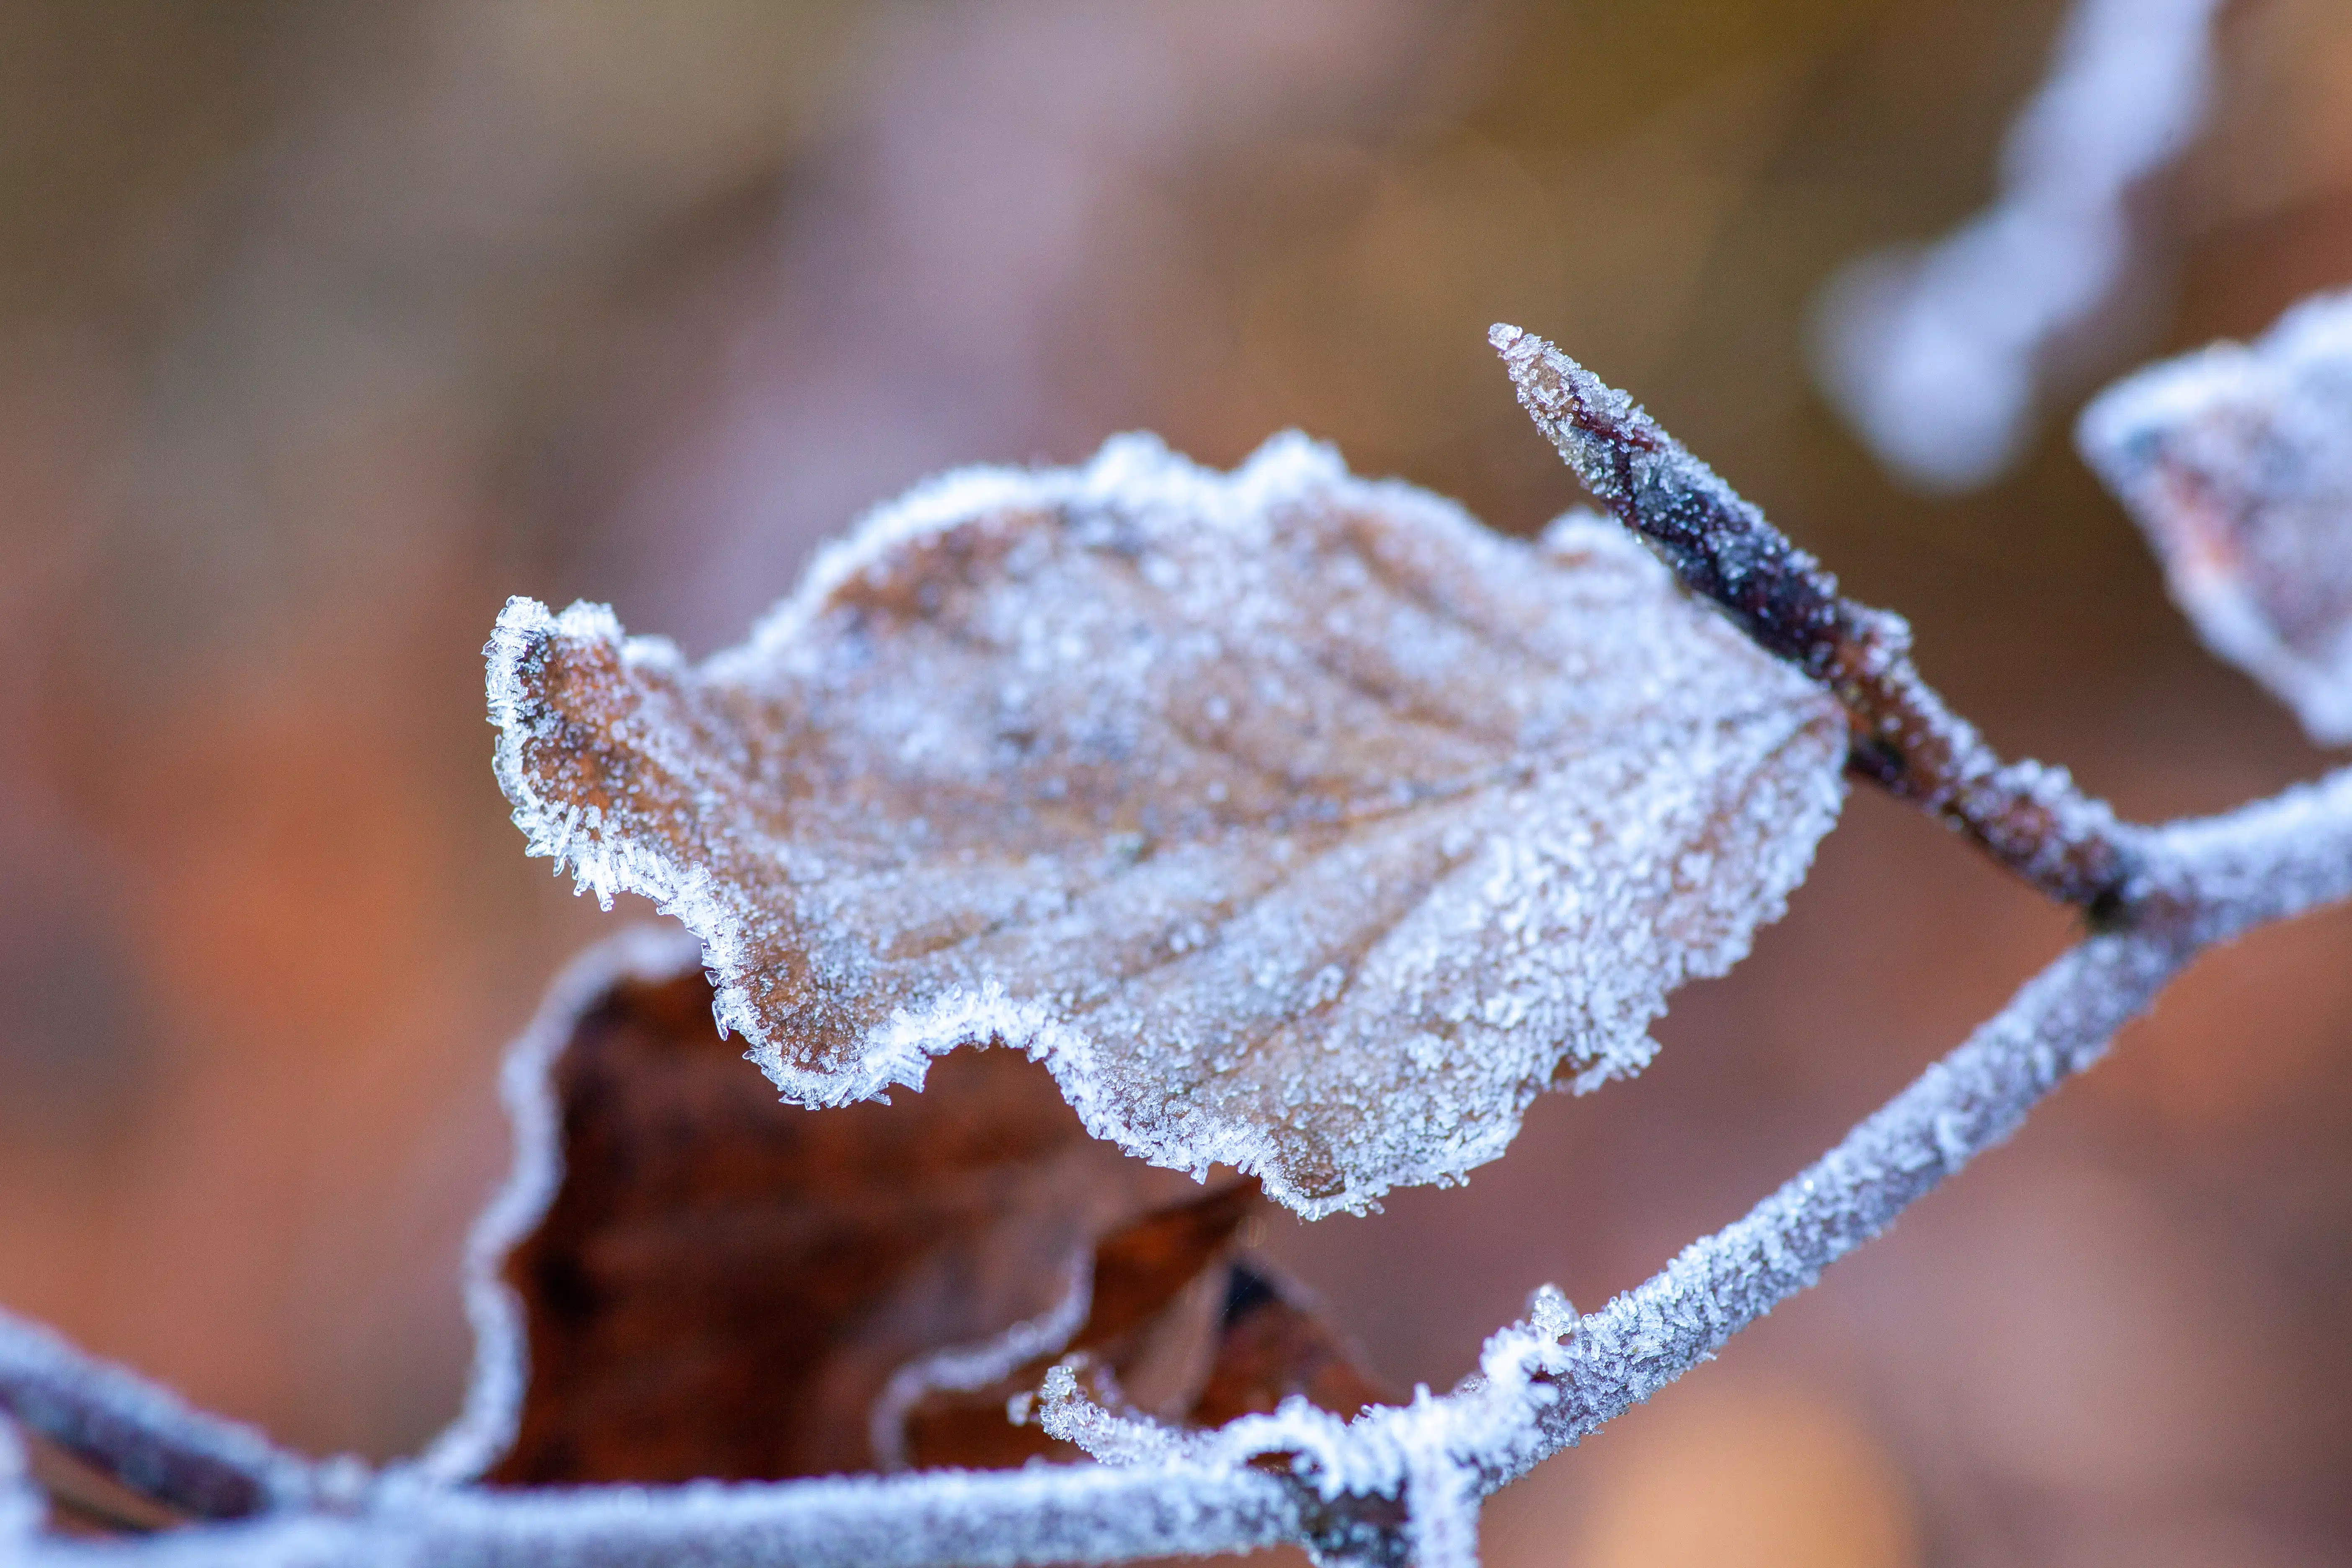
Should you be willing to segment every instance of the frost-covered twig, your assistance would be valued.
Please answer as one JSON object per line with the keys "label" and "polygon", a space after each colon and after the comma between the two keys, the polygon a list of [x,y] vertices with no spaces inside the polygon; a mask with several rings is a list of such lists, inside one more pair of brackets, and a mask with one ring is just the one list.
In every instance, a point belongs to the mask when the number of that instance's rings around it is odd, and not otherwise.
{"label": "frost-covered twig", "polygon": [[2008,1007],[1810,1167],[1733,1226],[1685,1249],[1663,1272],[1580,1321],[1559,1380],[1565,1394],[1539,1416],[1548,1452],[1575,1441],[1686,1372],[1779,1302],[1815,1283],[1822,1268],[1883,1230],[1900,1212],[1980,1152],[2008,1138],[2035,1102],[2101,1056],[2116,1028],[2143,1009],[2193,950],[2173,936],[2137,932],[2094,937],[2023,987]]}
{"label": "frost-covered twig", "polygon": [[2125,896],[2140,923],[2202,945],[2229,940],[2256,926],[2301,913],[2352,896],[2352,769],[2343,770],[2222,816],[2172,824],[2152,834],[2144,872]]}
{"label": "frost-covered twig", "polygon": [[1839,594],[1835,579],[1633,402],[1539,337],[1498,323],[1489,338],[1505,360],[1524,406],[1592,494],[1664,559],[1688,589],[1716,604],[1759,646],[1801,669],[1833,693],[1850,716],[1849,768],[1939,817],[2054,898],[2091,908],[2112,903],[2133,872],[2133,835],[2104,803],[2081,793],[2064,770],[2029,761],[2007,763],[1919,676],[1909,657],[1910,629],[1899,616],[1859,605]]}
{"label": "frost-covered twig", "polygon": [[708,1568],[976,1568],[1244,1552],[1301,1539],[1300,1489],[1257,1469],[1176,1465],[1139,1471],[1086,1465],[986,1472],[931,1472],[904,1478],[514,1491],[387,1484],[358,1512],[287,1514],[149,1537],[132,1548],[50,1538],[0,1542],[0,1562],[11,1568],[96,1568],[131,1561],[145,1568],[611,1568],[689,1563]]}
{"label": "frost-covered twig", "polygon": [[1816,1279],[1822,1268],[1884,1229],[1896,1215],[1975,1156],[2006,1139],[2040,1099],[2100,1058],[2113,1036],[2200,950],[2259,925],[2352,898],[2352,769],[2225,816],[2173,825],[2151,836],[2141,882],[2133,890],[2138,929],[2093,938],[2062,957],[2019,992],[2007,1007],[1809,1168],[1730,1227],[1687,1248],[1663,1272],[1581,1321],[1570,1346],[1563,1398],[1539,1418],[1552,1447],[1569,1445],[1696,1364],[1733,1333]]}
{"label": "frost-covered twig", "polygon": [[1823,292],[1817,349],[1824,387],[1883,461],[1920,486],[1959,490],[1991,481],[2014,462],[2039,413],[2053,356],[2113,308],[2144,262],[2131,204],[2137,187],[2177,159],[2204,119],[2215,20],[2223,0],[2081,0],[2067,22],[2048,79],[2017,121],[2004,147],[2001,194],[1994,205],[1933,246],[1878,251],[1845,268]]}
{"label": "frost-covered twig", "polygon": [[[1457,1548],[1467,1540],[1469,1495],[1496,1489],[1689,1370],[1975,1156],[2007,1138],[2039,1100],[2099,1058],[2116,1031],[2203,946],[2352,895],[2352,769],[2221,817],[2174,825],[2148,835],[2129,898],[2134,928],[2090,938],[2022,988],[2004,1011],[1747,1216],[1689,1247],[1650,1280],[1571,1324],[1554,1299],[1489,1342],[1480,1374],[1452,1394],[1342,1423],[1293,1407],[1196,1450],[1176,1444],[1139,1464],[808,1482],[507,1492],[431,1484],[415,1472],[388,1476],[342,1516],[304,1510],[154,1537],[139,1549],[142,1562],[283,1568],[375,1563],[614,1565],[685,1560],[711,1564],[1012,1564],[1233,1552],[1307,1538],[1395,1561],[1411,1546]],[[214,1428],[110,1368],[96,1368],[37,1331],[8,1342],[52,1347],[80,1388],[130,1386],[119,1404],[169,1412],[147,1424],[184,1447],[183,1427]],[[67,1568],[121,1561],[121,1549],[0,1535],[0,1561],[25,1568]],[[1286,1477],[1243,1462],[1248,1455],[1290,1450],[1304,1461]],[[1399,1507],[1417,1498],[1443,1510],[1424,1534]],[[247,1458],[255,1479],[283,1458],[265,1447]]]}
{"label": "frost-covered twig", "polygon": [[313,1501],[319,1491],[318,1468],[274,1446],[254,1429],[193,1410],[176,1395],[140,1376],[81,1352],[46,1328],[0,1310],[0,1411],[138,1490],[200,1519],[235,1519]]}
{"label": "frost-covered twig", "polygon": [[28,1458],[17,1426],[5,1414],[0,1414],[0,1552],[5,1552],[12,1541],[29,1536],[40,1524],[44,1511],[42,1500],[30,1478]]}

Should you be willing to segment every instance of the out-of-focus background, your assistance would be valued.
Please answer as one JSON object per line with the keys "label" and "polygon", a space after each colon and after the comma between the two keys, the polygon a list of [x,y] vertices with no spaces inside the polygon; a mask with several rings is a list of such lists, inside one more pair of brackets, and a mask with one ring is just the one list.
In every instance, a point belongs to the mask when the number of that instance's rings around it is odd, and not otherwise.
{"label": "out-of-focus background", "polygon": [[[396,1455],[451,1413],[468,1347],[451,1280],[463,1226],[505,1163],[494,1064],[558,963],[614,923],[525,858],[490,776],[478,651],[506,595],[596,598],[699,655],[733,643],[819,539],[925,474],[970,459],[1072,459],[1136,426],[1221,466],[1293,425],[1524,533],[1578,498],[1483,341],[1497,318],[1544,331],[1639,397],[1864,596],[1913,617],[1928,674],[2007,751],[2058,760],[2137,816],[2221,808],[2328,765],[2260,693],[2200,652],[2129,527],[2053,430],[2009,479],[1964,500],[1923,500],[1886,479],[1811,387],[1805,321],[1822,280],[1862,250],[1941,232],[1988,199],[2003,128],[2042,74],[2063,14],[2057,0],[1167,0],[1155,4],[212,4],[14,0],[0,9],[0,1300],[310,1448]],[[2307,1565],[2352,1555],[2352,921],[2339,914],[2266,933],[2207,961],[2023,1134],[1696,1374],[1494,1503],[1490,1563]],[[2068,939],[2068,922],[1921,821],[1861,795],[1788,916],[1733,978],[1679,996],[1643,1079],[1538,1107],[1517,1148],[1465,1187],[1269,1237],[1397,1379],[1448,1384],[1543,1279],[1591,1307],[1748,1206],[1945,1048]],[[2239,0],[2221,24],[2213,117],[2184,163],[2138,194],[2154,301],[2105,365],[2261,328],[2297,296],[2352,279],[2352,13],[2338,0]]]}

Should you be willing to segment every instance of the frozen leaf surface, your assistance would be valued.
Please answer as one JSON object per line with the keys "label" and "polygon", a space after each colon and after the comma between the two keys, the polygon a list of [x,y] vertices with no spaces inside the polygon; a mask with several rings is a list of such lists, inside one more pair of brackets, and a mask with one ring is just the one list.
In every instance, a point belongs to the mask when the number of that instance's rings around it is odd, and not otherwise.
{"label": "frozen leaf surface", "polygon": [[1532,1097],[1557,1082],[1585,1089],[1647,1062],[1647,1026],[1682,981],[1726,970],[1799,880],[1839,806],[1845,725],[1827,698],[1689,601],[1639,546],[1592,517],[1562,521],[1536,546],[1499,538],[1438,497],[1349,476],[1329,448],[1285,435],[1230,475],[1199,468],[1146,437],[1119,437],[1080,470],[969,469],[929,483],[868,518],[740,648],[691,667],[663,639],[625,637],[608,609],[511,601],[488,650],[499,776],[533,850],[569,864],[584,889],[646,893],[702,938],[723,1020],[790,1100],[833,1106],[922,1084],[930,1059],[961,1044],[1003,1043],[1044,1059],[1090,1131],[1173,1169],[1234,1164],[1306,1215],[1367,1205],[1393,1184],[1451,1182],[1504,1150]]}
{"label": "frozen leaf surface", "polygon": [[2352,291],[2305,300],[2252,345],[2225,343],[2141,372],[2107,390],[2084,411],[2077,437],[2087,459],[2136,517],[2163,561],[2172,593],[2214,652],[2242,667],[2294,709],[2313,738],[2326,743],[2352,743]]}

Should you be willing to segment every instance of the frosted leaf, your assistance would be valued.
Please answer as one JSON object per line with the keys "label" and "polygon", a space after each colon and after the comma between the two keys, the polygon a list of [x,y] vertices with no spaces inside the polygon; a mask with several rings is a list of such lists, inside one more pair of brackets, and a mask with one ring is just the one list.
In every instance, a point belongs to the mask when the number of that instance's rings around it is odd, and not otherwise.
{"label": "frosted leaf", "polygon": [[1008,1397],[1035,1391],[1055,1357],[1080,1352],[1128,1397],[1185,1426],[1213,1425],[1297,1394],[1349,1414],[1383,1394],[1301,1293],[1234,1255],[1236,1232],[1265,1205],[1253,1183],[1202,1193],[1186,1177],[1144,1164],[1087,1135],[1044,1068],[1011,1052],[966,1053],[942,1064],[927,1094],[816,1115],[780,1103],[717,1032],[697,946],[682,931],[636,929],[591,950],[566,971],[507,1060],[502,1084],[516,1132],[515,1174],[478,1223],[468,1246],[467,1295],[478,1342],[466,1411],[406,1472],[429,1485],[491,1479],[531,1484],[787,1476],[929,1466],[1016,1467],[1034,1458],[1074,1458],[1038,1426],[1008,1418]]}
{"label": "frosted leaf", "polygon": [[2077,440],[2086,458],[2135,516],[2164,563],[2170,590],[2214,652],[2242,668],[2294,709],[2315,741],[2352,743],[2352,291],[2311,299],[2289,311],[2253,345],[2226,343],[2144,370],[2109,388],[2084,411]]}
{"label": "frosted leaf", "polygon": [[922,1084],[929,1059],[961,1044],[1004,1043],[1044,1059],[1091,1132],[1177,1170],[1234,1164],[1306,1215],[1365,1207],[1393,1184],[1449,1182],[1503,1152],[1532,1097],[1557,1082],[1585,1089],[1647,1062],[1647,1026],[1675,985],[1728,968],[1799,880],[1840,805],[1845,725],[1829,699],[1687,600],[1641,547],[1594,518],[1564,520],[1537,546],[1498,538],[1438,497],[1349,477],[1328,448],[1286,435],[1228,475],[1199,468],[1147,437],[1118,437],[1080,470],[971,469],[936,479],[868,518],[740,647],[694,668],[663,639],[625,637],[608,609],[510,601],[487,653],[499,776],[532,849],[570,866],[584,889],[646,893],[702,938],[723,1021],[790,1100],[831,1106]]}

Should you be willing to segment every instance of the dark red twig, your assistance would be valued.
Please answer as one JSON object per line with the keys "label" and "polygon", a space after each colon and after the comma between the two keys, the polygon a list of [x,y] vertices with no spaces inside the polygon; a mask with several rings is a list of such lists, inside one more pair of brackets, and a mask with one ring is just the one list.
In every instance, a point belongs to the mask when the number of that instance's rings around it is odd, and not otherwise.
{"label": "dark red twig", "polygon": [[1527,409],[1591,493],[1661,557],[1689,590],[1714,603],[1759,647],[1801,669],[1834,695],[1850,718],[1849,769],[1938,817],[2054,899],[2082,906],[2099,918],[2115,912],[2135,869],[2134,829],[2119,822],[2105,804],[2079,791],[2065,770],[2030,761],[2007,763],[1920,678],[1910,658],[1910,628],[1900,616],[1856,604],[1840,595],[1834,577],[1649,417],[1626,394],[1611,388],[1545,340],[1499,324],[1489,332]]}

